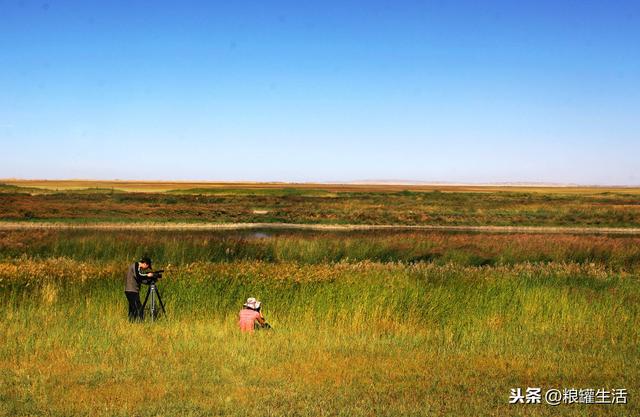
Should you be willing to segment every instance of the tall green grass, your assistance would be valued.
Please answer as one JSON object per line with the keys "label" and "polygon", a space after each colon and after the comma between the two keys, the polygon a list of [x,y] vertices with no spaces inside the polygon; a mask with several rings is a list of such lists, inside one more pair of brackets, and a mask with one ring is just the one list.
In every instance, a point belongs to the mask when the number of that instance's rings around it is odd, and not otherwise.
{"label": "tall green grass", "polygon": [[595,263],[612,268],[634,270],[640,266],[640,238],[619,236],[494,234],[418,232],[298,232],[258,231],[239,232],[85,231],[0,231],[0,260],[26,256],[37,258],[62,257],[86,261],[133,260],[145,253],[151,255],[158,264],[182,264],[201,261],[222,262],[253,260],[272,262],[292,261],[309,264],[369,261],[388,262],[426,262],[444,265],[450,263],[465,266],[500,265],[513,265],[524,262],[560,262]]}
{"label": "tall green grass", "polygon": [[[634,269],[611,265],[605,256],[598,262],[576,262],[569,259],[502,263],[478,265],[463,258],[406,261],[401,257],[378,258],[383,251],[398,250],[404,240],[351,236],[344,242],[324,236],[287,236],[286,252],[278,239],[238,239],[237,245],[278,248],[276,257],[249,256],[196,258],[223,244],[206,234],[179,234],[154,241],[152,256],[175,264],[159,284],[169,314],[160,321],[135,324],[127,322],[123,280],[126,268],[139,248],[133,244],[139,235],[64,233],[57,236],[5,237],[0,272],[0,415],[88,416],[227,415],[283,416],[514,415],[541,416],[636,415],[640,410],[636,396],[640,389],[640,304],[640,283]],[[628,388],[628,405],[508,405],[509,388],[529,386],[547,388]],[[241,304],[249,296],[259,297],[274,331],[240,335],[236,321]],[[538,246],[529,242],[519,249],[486,240],[484,246],[470,238],[431,238],[432,251],[444,246],[477,245],[498,260],[501,247],[524,251]],[[556,257],[586,243],[560,239],[546,242]],[[612,255],[634,250],[632,245],[599,241]],[[315,253],[332,252],[332,245],[349,254],[338,261],[319,259]]]}

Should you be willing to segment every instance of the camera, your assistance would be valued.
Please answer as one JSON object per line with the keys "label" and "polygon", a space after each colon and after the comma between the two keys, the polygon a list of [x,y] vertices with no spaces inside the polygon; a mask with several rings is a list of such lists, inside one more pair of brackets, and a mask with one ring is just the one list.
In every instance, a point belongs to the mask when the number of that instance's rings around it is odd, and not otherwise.
{"label": "camera", "polygon": [[142,281],[143,285],[144,284],[150,285],[153,284],[158,280],[162,278],[164,271],[165,270],[159,270],[155,271],[152,271],[153,276],[149,277],[145,277]]}

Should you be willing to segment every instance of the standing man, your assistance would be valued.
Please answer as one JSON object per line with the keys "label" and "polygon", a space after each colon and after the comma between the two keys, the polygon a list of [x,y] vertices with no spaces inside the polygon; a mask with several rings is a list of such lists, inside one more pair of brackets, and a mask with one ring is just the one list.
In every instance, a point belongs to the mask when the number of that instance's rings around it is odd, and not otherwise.
{"label": "standing man", "polygon": [[145,278],[154,276],[152,272],[146,273],[142,271],[150,270],[151,266],[151,259],[144,255],[139,261],[130,265],[127,271],[125,286],[125,294],[128,301],[129,309],[128,317],[130,322],[141,320],[143,319],[143,315],[142,306],[139,295],[141,281]]}

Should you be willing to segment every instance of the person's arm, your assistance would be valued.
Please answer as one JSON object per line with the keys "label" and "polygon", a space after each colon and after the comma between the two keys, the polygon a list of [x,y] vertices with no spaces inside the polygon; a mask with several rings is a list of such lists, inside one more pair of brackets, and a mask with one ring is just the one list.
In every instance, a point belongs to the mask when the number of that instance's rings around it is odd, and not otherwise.
{"label": "person's arm", "polygon": [[264,325],[266,322],[266,321],[263,316],[261,312],[258,312],[258,317],[257,315],[256,319],[260,325]]}
{"label": "person's arm", "polygon": [[142,274],[140,271],[139,265],[138,262],[136,262],[134,267],[135,273],[135,277],[136,281],[140,282],[147,277],[152,277],[153,275],[154,274],[150,272],[146,274]]}

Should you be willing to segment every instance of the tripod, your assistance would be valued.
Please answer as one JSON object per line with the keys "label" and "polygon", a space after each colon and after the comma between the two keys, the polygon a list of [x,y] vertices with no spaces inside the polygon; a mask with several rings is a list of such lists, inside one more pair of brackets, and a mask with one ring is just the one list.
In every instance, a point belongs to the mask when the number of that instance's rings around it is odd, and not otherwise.
{"label": "tripod", "polygon": [[[158,317],[160,311],[157,304],[161,307],[162,313],[166,315],[166,311],[163,303],[161,297],[160,293],[156,285],[156,280],[150,280],[147,282],[145,282],[149,287],[147,291],[146,296],[141,308],[143,312],[150,298],[150,309],[151,321],[155,321]],[[155,302],[157,297],[157,303]]]}

